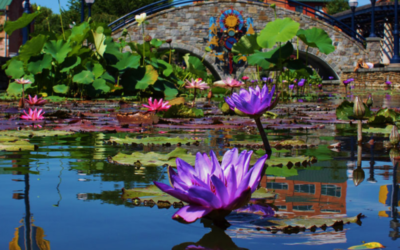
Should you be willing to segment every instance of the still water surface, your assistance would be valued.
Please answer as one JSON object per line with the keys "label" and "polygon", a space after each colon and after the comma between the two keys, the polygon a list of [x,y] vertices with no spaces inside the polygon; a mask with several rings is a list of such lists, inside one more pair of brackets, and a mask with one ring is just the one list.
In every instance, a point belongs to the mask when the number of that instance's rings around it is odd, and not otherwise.
{"label": "still water surface", "polygon": [[[162,209],[155,207],[134,206],[130,201],[121,200],[121,188],[147,187],[154,180],[168,183],[165,167],[135,169],[131,167],[111,164],[106,161],[107,156],[113,156],[120,152],[148,151],[167,152],[174,148],[128,147],[108,145],[102,142],[112,136],[125,137],[126,134],[80,133],[69,136],[30,139],[32,143],[39,145],[39,150],[30,152],[0,152],[0,249],[13,249],[17,245],[22,246],[31,239],[32,245],[39,244],[39,248],[21,248],[28,249],[86,250],[91,249],[263,249],[267,248],[286,249],[343,249],[366,242],[379,242],[389,249],[400,249],[398,212],[392,213],[400,204],[397,196],[393,194],[393,185],[399,186],[400,170],[395,171],[389,157],[389,151],[381,147],[371,147],[367,142],[370,136],[364,136],[363,148],[357,149],[355,127],[345,124],[327,125],[324,129],[308,132],[281,130],[269,134],[272,139],[297,138],[305,140],[309,143],[320,143],[321,148],[336,141],[344,142],[340,152],[326,151],[326,155],[333,159],[321,160],[311,166],[292,171],[272,167],[267,178],[263,180],[263,185],[275,190],[279,194],[274,204],[280,208],[280,213],[293,215],[338,215],[355,216],[360,213],[365,215],[361,225],[349,224],[337,231],[331,227],[324,230],[318,229],[313,233],[308,230],[295,234],[273,233],[262,229],[258,231],[250,223],[253,217],[228,216],[232,226],[225,231],[197,222],[189,225],[181,224],[171,219],[176,208]],[[173,136],[207,138],[206,142],[198,146],[187,147],[191,152],[215,150],[221,156],[225,150],[224,141],[229,140],[257,139],[257,135],[251,135],[240,132],[222,130],[218,131],[205,130],[195,135],[182,131],[170,130],[176,133],[166,136]],[[356,165],[357,156],[362,153],[362,167],[366,178],[356,187],[351,177]],[[314,153],[309,149],[299,149],[294,152],[299,155]],[[28,174],[11,169],[20,167],[31,170]],[[373,136],[377,144],[388,138]],[[201,244],[204,248],[187,248]],[[26,237],[30,233],[34,237]]]}

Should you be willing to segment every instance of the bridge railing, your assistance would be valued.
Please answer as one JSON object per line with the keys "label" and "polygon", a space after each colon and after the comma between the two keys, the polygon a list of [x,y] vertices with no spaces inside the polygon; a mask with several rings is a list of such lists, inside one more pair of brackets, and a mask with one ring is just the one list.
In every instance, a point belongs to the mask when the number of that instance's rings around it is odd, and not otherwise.
{"label": "bridge railing", "polygon": [[[267,0],[263,1],[259,0],[246,0],[249,2],[265,2],[269,4],[275,3],[279,6],[285,5],[285,8],[289,7],[302,9],[302,13],[315,18],[323,21],[331,25],[336,27],[341,31],[352,37],[357,41],[364,45],[365,43],[365,38],[353,30],[348,26],[342,22],[331,16],[327,14],[322,11],[315,9],[310,6],[303,3],[292,0]],[[202,1],[186,0],[160,0],[160,1],[144,6],[133,11],[127,14],[113,22],[108,25],[114,31],[119,29],[130,23],[135,22],[135,16],[144,13],[150,15],[161,11],[167,9],[174,7],[178,7],[193,4],[193,2],[200,2]]]}

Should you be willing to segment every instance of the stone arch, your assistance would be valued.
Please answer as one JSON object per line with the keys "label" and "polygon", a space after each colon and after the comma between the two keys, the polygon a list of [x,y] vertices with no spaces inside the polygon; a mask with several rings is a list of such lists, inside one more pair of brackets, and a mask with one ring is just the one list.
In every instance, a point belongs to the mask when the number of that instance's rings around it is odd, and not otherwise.
{"label": "stone arch", "polygon": [[[167,39],[173,39],[174,44],[179,44],[179,48],[190,52],[201,57],[206,46],[208,46],[205,38],[208,37],[208,25],[210,17],[219,17],[222,10],[233,8],[243,13],[244,18],[253,17],[254,21],[254,28],[257,33],[264,28],[267,22],[274,20],[274,13],[267,3],[239,0],[209,0],[190,5],[169,8],[153,14],[149,15],[147,19],[149,23],[146,27],[146,33],[154,38]],[[316,18],[283,8],[277,7],[277,18],[281,18],[290,17],[294,20],[300,23],[300,28],[304,29],[315,27],[324,29],[330,36],[336,49],[335,51],[328,55],[322,54],[315,48],[309,48],[309,54],[318,57],[334,71],[336,76],[341,76],[342,69],[353,67],[353,64],[359,57],[368,58],[368,51],[358,42],[337,28]],[[124,28],[126,28],[133,40],[142,40],[141,30],[134,21],[117,30],[113,34],[113,38],[118,40]],[[219,72],[219,76],[223,77],[223,72],[219,71],[212,58],[206,58],[207,63],[211,65]],[[305,52],[306,46],[300,41],[300,50]]]}

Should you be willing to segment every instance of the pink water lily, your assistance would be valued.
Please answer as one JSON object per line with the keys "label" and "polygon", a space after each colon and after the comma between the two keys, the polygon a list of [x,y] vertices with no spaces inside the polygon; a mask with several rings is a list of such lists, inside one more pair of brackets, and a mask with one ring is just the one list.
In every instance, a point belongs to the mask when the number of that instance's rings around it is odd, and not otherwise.
{"label": "pink water lily", "polygon": [[24,100],[31,106],[40,106],[44,105],[47,101],[42,99],[43,98],[38,98],[36,94],[32,99],[31,95],[30,95],[27,97],[29,98]]}
{"label": "pink water lily", "polygon": [[167,101],[163,102],[163,99],[160,99],[158,102],[156,98],[153,103],[152,98],[151,96],[148,100],[149,105],[142,104],[144,105],[141,106],[148,108],[148,111],[166,111],[172,106],[168,105],[169,102]]}
{"label": "pink water lily", "polygon": [[23,111],[25,115],[22,115],[21,118],[22,119],[36,121],[36,120],[40,120],[44,119],[43,113],[44,114],[45,112],[41,109],[39,109],[39,112],[37,109],[33,110],[30,107],[29,109],[29,113],[26,113],[25,109],[24,111]]}
{"label": "pink water lily", "polygon": [[15,79],[15,82],[19,84],[31,84],[32,82],[28,79],[21,78],[19,79]]}
{"label": "pink water lily", "polygon": [[208,89],[209,87],[207,83],[201,80],[203,79],[199,78],[197,79],[193,79],[190,81],[186,80],[186,86],[184,87],[191,89],[189,88],[204,90],[204,89]]}
{"label": "pink water lily", "polygon": [[232,88],[238,88],[244,85],[244,83],[233,78],[229,77],[227,79],[215,82],[214,83],[215,86],[225,88],[231,89]]}
{"label": "pink water lily", "polygon": [[251,195],[258,187],[264,167],[265,162],[268,156],[266,154],[258,160],[253,167],[249,171],[250,159],[253,151],[242,151],[239,156],[238,149],[235,148],[226,152],[221,163],[218,160],[214,152],[210,151],[210,158],[207,154],[197,153],[195,164],[195,168],[181,159],[177,158],[177,172],[174,171],[172,167],[169,167],[169,178],[171,186],[163,183],[155,182],[153,183],[163,191],[188,204],[177,211],[172,218],[189,222],[193,222],[198,219],[206,216],[213,219],[221,219],[228,215],[231,211],[244,206],[249,202]]}

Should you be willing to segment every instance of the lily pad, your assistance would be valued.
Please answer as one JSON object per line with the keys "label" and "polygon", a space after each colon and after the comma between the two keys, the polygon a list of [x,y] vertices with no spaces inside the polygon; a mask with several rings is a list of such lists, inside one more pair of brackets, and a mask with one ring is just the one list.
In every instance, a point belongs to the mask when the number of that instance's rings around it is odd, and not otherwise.
{"label": "lily pad", "polygon": [[154,185],[150,185],[149,187],[143,188],[125,189],[123,190],[122,199],[132,199],[135,203],[135,200],[146,201],[147,199],[147,201],[151,200],[159,204],[162,202],[165,203],[177,203],[181,202],[180,200],[175,198],[168,194],[163,192],[158,188]]}
{"label": "lily pad", "polygon": [[317,228],[335,227],[339,226],[340,227],[345,224],[356,223],[361,223],[362,214],[352,217],[345,217],[341,218],[335,217],[315,217],[301,216],[291,219],[272,218],[268,218],[267,220],[256,222],[257,225],[262,226],[266,226],[266,230],[275,230],[287,232],[290,231],[296,231],[302,229],[308,229],[313,231]]}
{"label": "lily pad", "polygon": [[0,151],[32,151],[36,149],[37,149],[37,145],[32,144],[25,140],[21,140],[16,138],[4,137],[0,137]]}
{"label": "lily pad", "polygon": [[9,130],[5,131],[0,131],[0,141],[1,139],[1,138],[7,136],[11,138],[20,137],[38,137],[53,136],[51,137],[58,136],[62,136],[74,134],[74,132],[61,131],[47,130],[22,130],[16,131],[12,130]]}
{"label": "lily pad", "polygon": [[290,167],[295,166],[302,166],[300,165],[306,166],[312,162],[313,162],[317,161],[315,157],[301,156],[297,156],[295,157],[278,157],[280,158],[272,157],[273,158],[267,160],[266,163],[267,166],[286,166]]}
{"label": "lily pad", "polygon": [[155,137],[135,138],[130,138],[128,137],[124,138],[110,137],[110,139],[108,142],[112,143],[121,144],[151,144],[160,145],[170,143],[168,144],[175,145],[181,142],[181,144],[192,143],[196,142],[197,140],[187,138],[183,138],[175,137],[177,138],[159,137]]}
{"label": "lily pad", "polygon": [[373,125],[383,125],[389,123],[393,124],[395,122],[399,119],[400,115],[400,114],[395,111],[391,109],[380,109],[379,111],[369,118],[368,123],[368,124]]}
{"label": "lily pad", "polygon": [[191,165],[195,165],[195,155],[187,154],[188,150],[183,148],[178,147],[167,154],[163,154],[151,152],[144,154],[139,152],[135,152],[130,155],[121,153],[119,153],[115,156],[108,159],[111,163],[123,165],[136,165],[148,167],[155,167],[167,165],[174,167],[176,167],[176,158],[179,158],[185,161]]}

